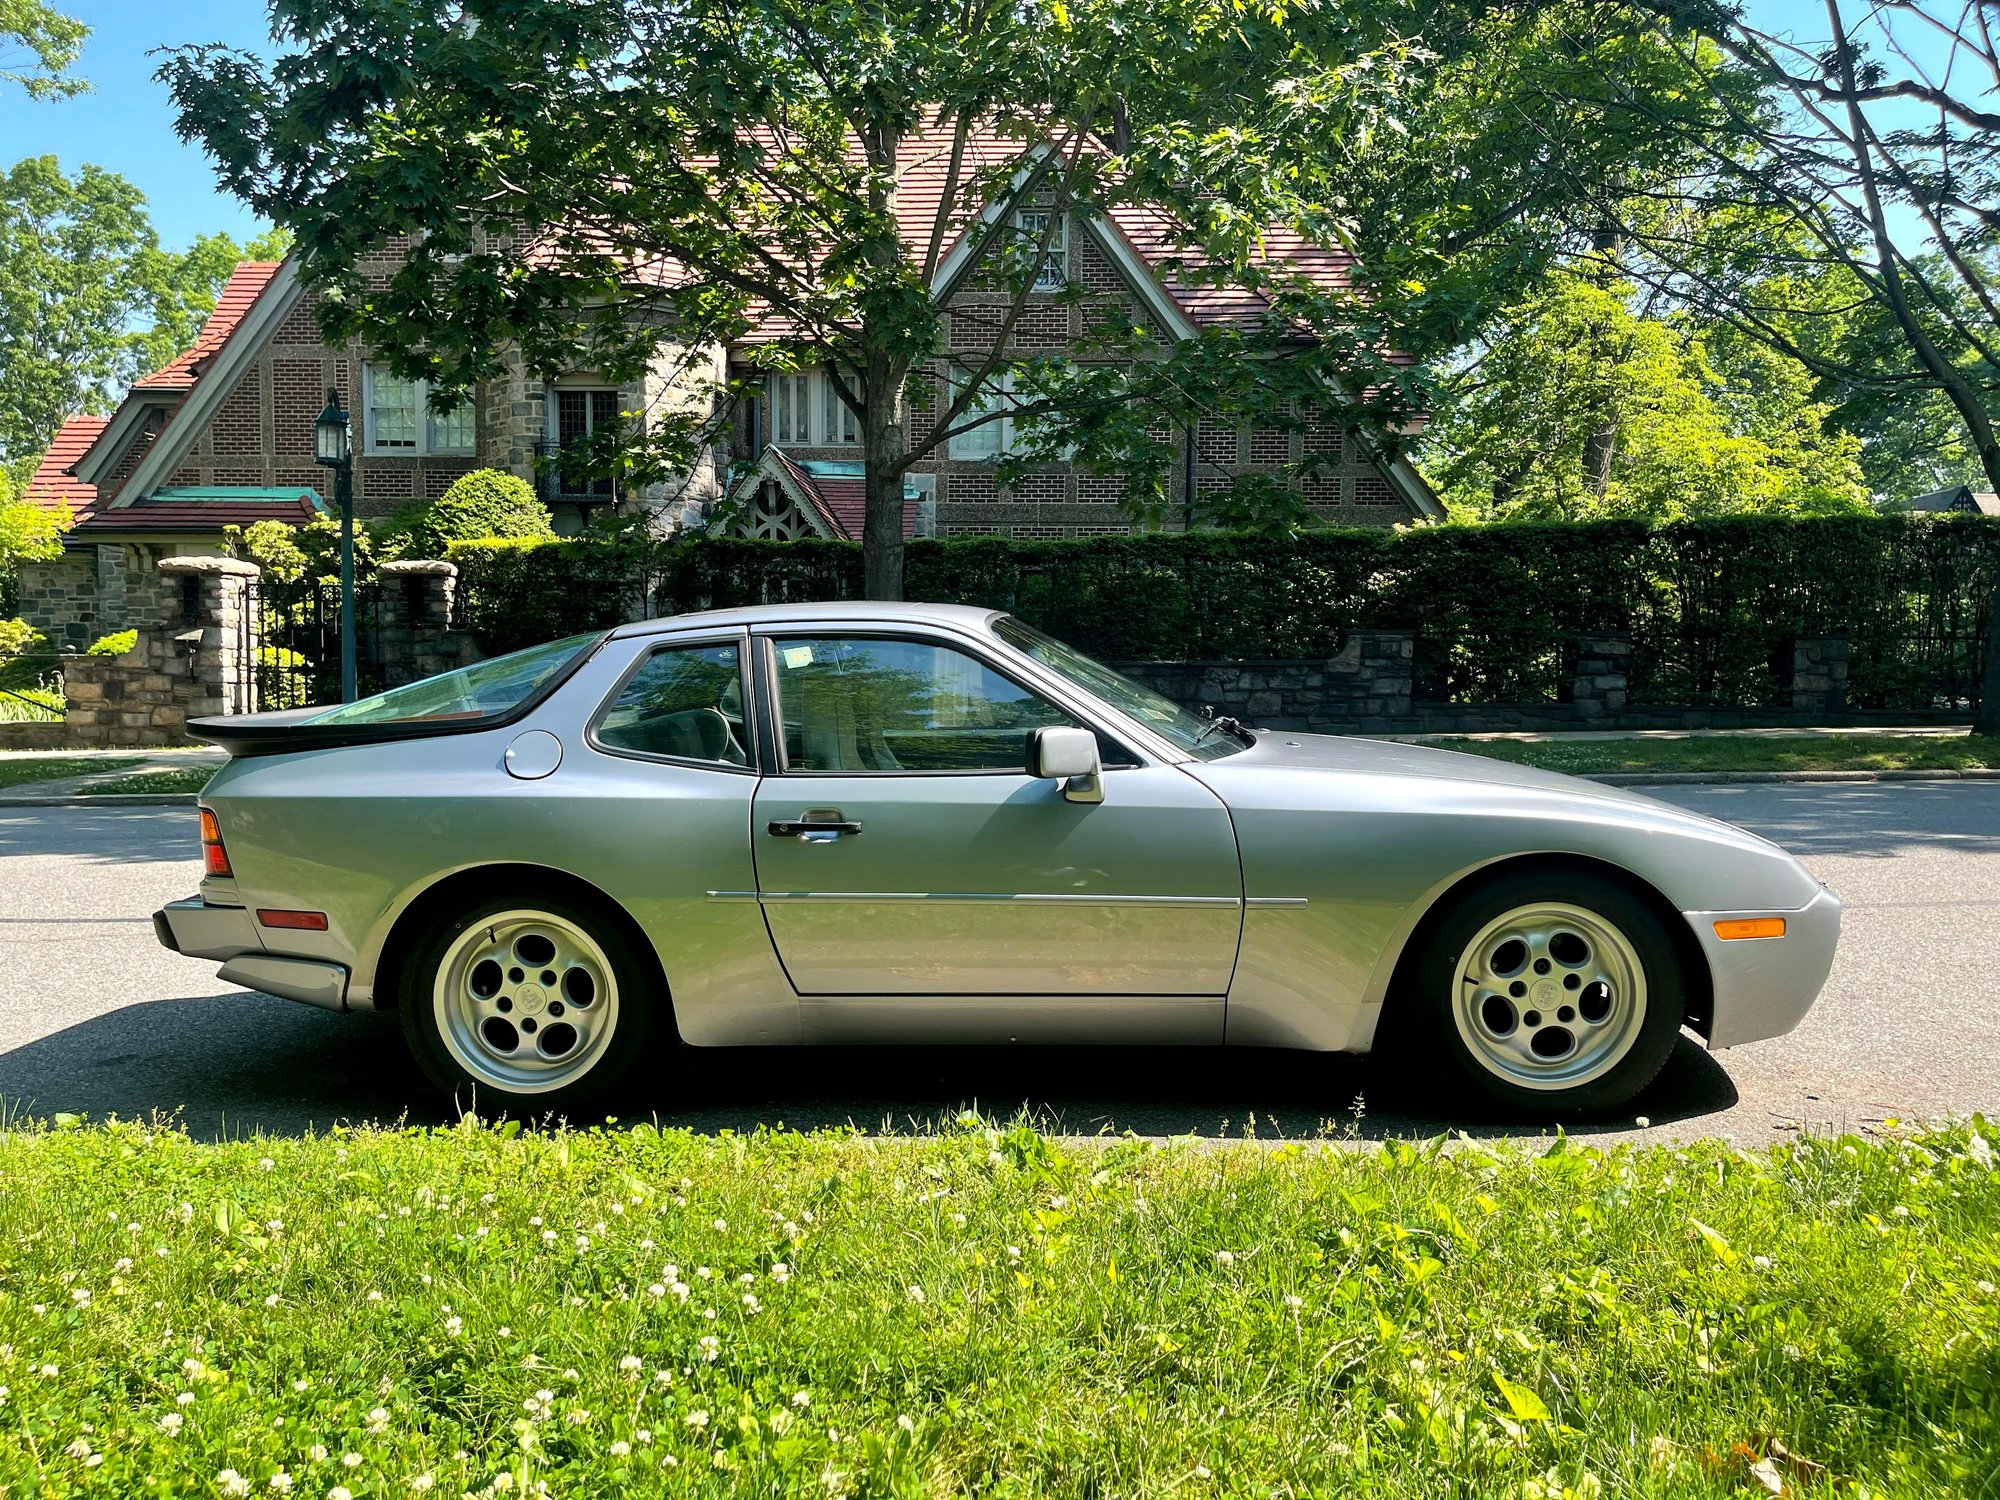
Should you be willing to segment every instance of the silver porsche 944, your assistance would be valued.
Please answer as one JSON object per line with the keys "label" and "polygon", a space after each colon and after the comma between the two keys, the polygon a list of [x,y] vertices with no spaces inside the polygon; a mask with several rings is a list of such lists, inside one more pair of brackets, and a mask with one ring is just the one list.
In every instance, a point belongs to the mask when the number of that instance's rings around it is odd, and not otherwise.
{"label": "silver porsche 944", "polygon": [[335,1010],[392,1009],[427,1076],[479,1104],[567,1111],[650,1077],[672,1048],[829,1042],[1199,1043],[1362,1052],[1393,1042],[1452,1087],[1522,1110],[1600,1112],[1628,1102],[1657,1075],[1684,1026],[1718,1049],[1788,1032],[1816,998],[1836,949],[1840,903],[1785,851],[1742,830],[1628,792],[1465,754],[1205,720],[1011,617],[970,607],[829,603],[691,614],[558,641],[340,706],[199,721],[194,730],[232,752],[200,800],[206,874],[199,895],[157,913],[158,938],[176,952],[221,961],[225,980]]}

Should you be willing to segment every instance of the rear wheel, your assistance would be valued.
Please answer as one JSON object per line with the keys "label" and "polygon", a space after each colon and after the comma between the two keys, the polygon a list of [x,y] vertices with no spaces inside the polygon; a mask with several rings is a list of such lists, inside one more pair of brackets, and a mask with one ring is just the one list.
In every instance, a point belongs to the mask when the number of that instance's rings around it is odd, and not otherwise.
{"label": "rear wheel", "polygon": [[1467,894],[1430,932],[1399,998],[1421,1057],[1437,1057],[1492,1101],[1537,1114],[1605,1111],[1629,1102],[1654,1080],[1673,1049],[1686,1008],[1684,984],[1672,938],[1646,904],[1614,882],[1581,872],[1529,871],[1500,878]]}
{"label": "rear wheel", "polygon": [[602,910],[563,901],[496,899],[474,906],[427,938],[404,971],[399,1007],[406,1038],[428,1077],[469,1106],[497,1100],[542,1111],[566,1111],[601,1099],[627,1079],[653,1043],[659,998],[648,993],[647,971],[621,922]]}

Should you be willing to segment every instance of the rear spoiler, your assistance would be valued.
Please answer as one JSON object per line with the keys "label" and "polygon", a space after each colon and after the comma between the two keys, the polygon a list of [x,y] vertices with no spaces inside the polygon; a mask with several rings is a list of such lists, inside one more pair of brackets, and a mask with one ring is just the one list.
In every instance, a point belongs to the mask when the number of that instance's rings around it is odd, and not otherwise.
{"label": "rear spoiler", "polygon": [[313,719],[327,710],[325,704],[308,708],[239,715],[197,718],[186,721],[189,736],[221,747],[236,759],[422,738],[496,728],[520,716],[520,710],[507,714],[383,721],[379,723],[313,723]]}

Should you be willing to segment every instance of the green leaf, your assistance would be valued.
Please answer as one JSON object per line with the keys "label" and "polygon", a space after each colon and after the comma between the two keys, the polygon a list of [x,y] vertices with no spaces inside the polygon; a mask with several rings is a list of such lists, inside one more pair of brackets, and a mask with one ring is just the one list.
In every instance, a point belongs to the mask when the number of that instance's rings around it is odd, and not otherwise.
{"label": "green leaf", "polygon": [[1691,1219],[1690,1221],[1719,1260],[1731,1268],[1736,1267],[1740,1262],[1740,1253],[1734,1249],[1726,1238],[1717,1231],[1699,1220]]}
{"label": "green leaf", "polygon": [[1552,1416],[1547,1406],[1533,1389],[1509,1380],[1495,1370],[1491,1375],[1496,1387],[1506,1402],[1512,1416],[1519,1421],[1549,1421]]}

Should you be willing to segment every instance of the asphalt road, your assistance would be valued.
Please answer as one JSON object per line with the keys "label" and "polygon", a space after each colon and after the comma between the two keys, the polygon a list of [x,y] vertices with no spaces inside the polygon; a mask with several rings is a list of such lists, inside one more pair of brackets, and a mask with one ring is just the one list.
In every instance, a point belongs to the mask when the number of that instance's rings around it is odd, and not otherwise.
{"label": "asphalt road", "polygon": [[[449,1113],[408,1064],[394,1017],[334,1015],[220,984],[209,965],[158,948],[148,915],[160,903],[192,892],[198,879],[195,821],[190,809],[0,809],[0,1107],[9,1113],[175,1114],[199,1136],[295,1132],[344,1120],[439,1121]],[[1719,1136],[1749,1146],[1804,1128],[1842,1130],[2000,1108],[2000,784],[1883,783],[1854,785],[1746,785],[1662,788],[1671,800],[1751,827],[1794,850],[1847,904],[1841,953],[1822,1001],[1794,1035],[1714,1055],[1685,1038],[1661,1079],[1638,1105],[1653,1137]],[[705,1129],[842,1124],[893,1130],[951,1118],[969,1104],[1002,1116],[1026,1108],[1064,1132],[1277,1137],[1419,1133],[1538,1134],[1534,1128],[1460,1114],[1361,1059],[1212,1049],[923,1049],[716,1052],[657,1081],[654,1103],[662,1118]],[[1630,1117],[1572,1130],[1610,1137],[1636,1133]]]}

